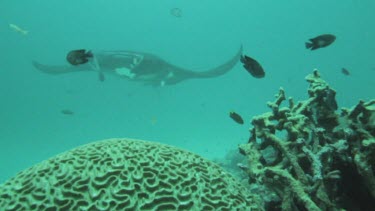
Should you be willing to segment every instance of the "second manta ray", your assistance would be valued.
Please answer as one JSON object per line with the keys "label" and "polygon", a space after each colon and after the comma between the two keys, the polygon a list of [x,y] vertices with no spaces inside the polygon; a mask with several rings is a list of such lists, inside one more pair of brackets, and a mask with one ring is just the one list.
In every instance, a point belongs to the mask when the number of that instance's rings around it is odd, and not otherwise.
{"label": "second manta ray", "polygon": [[69,52],[66,59],[71,64],[61,65],[45,65],[34,61],[33,64],[36,68],[45,73],[52,74],[61,74],[82,71],[96,71],[98,74],[101,81],[105,79],[104,74],[110,74],[133,81],[143,82],[145,84],[156,86],[173,85],[188,79],[201,78],[213,78],[225,74],[234,67],[241,57],[242,51],[242,46],[237,53],[229,60],[221,65],[206,71],[199,72],[190,70],[173,65],[153,54],[147,53],[128,51],[110,51],[94,52],[83,49],[75,50]]}

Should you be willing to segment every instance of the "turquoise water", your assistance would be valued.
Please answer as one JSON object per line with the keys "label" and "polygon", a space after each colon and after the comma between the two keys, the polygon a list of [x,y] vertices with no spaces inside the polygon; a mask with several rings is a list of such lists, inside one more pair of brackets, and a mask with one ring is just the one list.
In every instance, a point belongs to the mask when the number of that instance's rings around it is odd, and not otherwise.
{"label": "turquoise water", "polygon": [[[173,145],[195,152],[210,159],[224,157],[227,152],[247,141],[251,117],[269,110],[265,103],[273,98],[280,86],[284,87],[288,95],[298,99],[306,97],[307,84],[303,78],[317,67],[323,76],[338,92],[337,98],[340,106],[351,106],[361,99],[374,99],[375,64],[374,60],[375,44],[374,14],[375,1],[365,0],[316,1],[309,3],[300,0],[282,1],[215,1],[211,0],[197,1],[161,1],[152,4],[147,1],[87,1],[34,1],[0,0],[0,56],[0,183],[21,170],[68,149],[97,140],[116,137],[126,137],[156,141]],[[257,59],[267,72],[264,79],[253,79],[239,64],[228,73],[218,78],[186,81],[172,86],[152,87],[109,76],[104,82],[100,82],[94,72],[83,72],[54,76],[43,74],[30,65],[33,59],[47,64],[64,64],[66,53],[73,49],[83,48],[97,50],[130,50],[153,53],[174,64],[191,69],[202,71],[220,64],[233,56],[242,44],[244,48],[244,53]],[[304,42],[311,38],[324,33],[337,35],[337,40],[331,46],[311,52],[304,47]],[[227,115],[232,110],[240,113],[246,122],[243,126],[235,124]],[[29,31],[26,35],[10,28],[9,23]],[[174,8],[181,9],[181,17],[174,17],[170,11]],[[64,109],[74,110],[74,115],[65,115],[60,112]],[[349,77],[341,73],[343,66],[352,73]]]}

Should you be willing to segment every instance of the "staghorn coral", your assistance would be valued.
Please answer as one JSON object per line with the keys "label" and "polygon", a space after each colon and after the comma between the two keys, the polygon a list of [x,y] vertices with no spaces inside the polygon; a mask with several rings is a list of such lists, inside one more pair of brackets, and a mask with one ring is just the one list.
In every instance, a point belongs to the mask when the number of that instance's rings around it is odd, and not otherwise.
{"label": "staghorn coral", "polygon": [[296,104],[292,98],[288,98],[288,106],[282,107],[281,103],[287,100],[284,90],[280,90],[274,101],[267,104],[272,111],[253,117],[252,122],[251,134],[248,143],[239,146],[240,153],[246,156],[248,163],[248,167],[244,169],[249,176],[249,181],[253,189],[257,190],[261,193],[265,203],[265,210],[339,210],[343,209],[354,210],[372,210],[375,204],[375,100],[367,102],[361,101],[352,109],[343,108],[340,115],[337,111],[338,107],[335,98],[336,93],[320,76],[317,70],[312,73],[305,78],[309,84],[308,94],[309,98]]}
{"label": "staghorn coral", "polygon": [[36,210],[40,211],[45,210],[251,210],[261,210],[250,195],[248,190],[215,164],[195,154],[166,145],[144,141],[128,139],[109,139],[82,146],[56,156],[21,172],[0,186],[0,210]]}

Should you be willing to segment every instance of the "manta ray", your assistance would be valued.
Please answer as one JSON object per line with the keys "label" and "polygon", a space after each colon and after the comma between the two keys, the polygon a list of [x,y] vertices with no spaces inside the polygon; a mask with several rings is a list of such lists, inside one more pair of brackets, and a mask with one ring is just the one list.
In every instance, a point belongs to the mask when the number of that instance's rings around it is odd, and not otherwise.
{"label": "manta ray", "polygon": [[214,68],[204,71],[194,71],[174,65],[154,54],[148,53],[129,51],[103,51],[97,52],[87,51],[83,49],[71,51],[66,58],[70,64],[60,65],[47,65],[34,61],[33,62],[34,67],[44,73],[55,75],[63,74],[82,71],[90,71],[97,72],[101,81],[104,81],[104,74],[113,75],[133,81],[137,81],[149,85],[158,86],[173,85],[189,79],[210,78],[221,76],[233,68],[240,59],[242,54],[242,45],[234,56],[224,63]]}

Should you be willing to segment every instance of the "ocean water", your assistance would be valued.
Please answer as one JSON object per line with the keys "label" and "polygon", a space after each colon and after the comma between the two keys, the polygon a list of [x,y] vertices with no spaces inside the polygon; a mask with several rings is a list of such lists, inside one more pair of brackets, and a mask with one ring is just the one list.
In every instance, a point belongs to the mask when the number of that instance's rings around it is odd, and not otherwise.
{"label": "ocean water", "polygon": [[[280,87],[284,87],[288,96],[301,100],[307,97],[307,84],[303,78],[316,67],[324,78],[336,89],[339,106],[352,106],[360,99],[374,99],[375,81],[375,23],[375,0],[300,1],[250,0],[225,1],[203,0],[198,1],[166,0],[156,2],[135,0],[89,1],[66,0],[58,1],[0,0],[0,183],[26,168],[50,157],[80,145],[107,138],[125,137],[155,141],[172,145],[189,150],[210,159],[222,158],[230,151],[248,140],[251,117],[268,111],[266,102],[272,100]],[[80,72],[61,75],[47,75],[32,67],[32,60],[47,64],[66,64],[66,53],[73,49],[112,50],[129,50],[154,53],[172,64],[198,71],[203,71],[219,65],[233,56],[242,44],[245,54],[257,59],[266,70],[266,77],[261,79],[252,78],[239,63],[228,73],[216,78],[189,80],[172,86],[154,87],[110,76],[102,83],[95,72]],[[334,34],[338,37],[331,46],[313,51],[306,50],[304,44],[309,38],[326,33]],[[245,118],[245,125],[238,125],[229,118],[228,114],[232,109]],[[13,24],[28,31],[27,35],[12,28],[8,24]],[[181,10],[181,18],[170,13],[173,8]],[[351,75],[347,76],[340,73],[343,67],[349,70]],[[73,111],[74,115],[66,115],[60,112],[65,109]]]}

